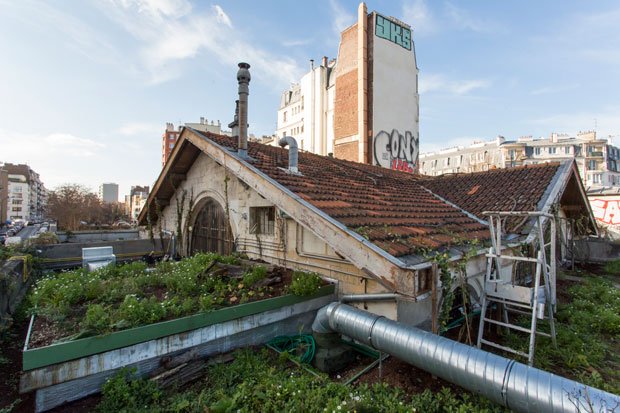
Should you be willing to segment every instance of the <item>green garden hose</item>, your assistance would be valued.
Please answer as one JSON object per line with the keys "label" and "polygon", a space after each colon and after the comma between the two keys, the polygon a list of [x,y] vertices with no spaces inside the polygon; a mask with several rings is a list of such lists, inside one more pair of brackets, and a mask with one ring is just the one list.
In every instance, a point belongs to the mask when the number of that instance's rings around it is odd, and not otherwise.
{"label": "green garden hose", "polygon": [[298,357],[302,363],[311,363],[315,355],[316,344],[312,335],[306,334],[298,334],[300,335],[286,336],[278,336],[266,343],[281,352],[287,351],[290,354]]}

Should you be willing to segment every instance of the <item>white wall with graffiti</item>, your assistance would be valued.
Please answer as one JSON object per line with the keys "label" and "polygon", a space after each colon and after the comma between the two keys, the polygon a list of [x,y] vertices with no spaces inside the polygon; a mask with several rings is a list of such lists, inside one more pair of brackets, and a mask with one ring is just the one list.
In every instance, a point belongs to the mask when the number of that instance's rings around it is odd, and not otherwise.
{"label": "white wall with graffiti", "polygon": [[373,12],[372,21],[368,28],[373,32],[372,47],[372,98],[373,164],[388,168],[402,170],[412,173],[418,171],[419,139],[419,111],[418,74],[412,32],[409,26],[394,19]]}
{"label": "white wall with graffiti", "polygon": [[608,235],[615,239],[620,239],[620,195],[616,195],[612,196],[589,196],[588,198],[595,218],[599,227],[603,228]]}

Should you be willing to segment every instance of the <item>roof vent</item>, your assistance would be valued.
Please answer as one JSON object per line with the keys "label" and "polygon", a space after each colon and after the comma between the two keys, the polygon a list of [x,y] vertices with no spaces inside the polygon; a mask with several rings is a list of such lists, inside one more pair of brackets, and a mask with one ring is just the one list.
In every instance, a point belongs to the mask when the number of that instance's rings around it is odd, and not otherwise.
{"label": "roof vent", "polygon": [[286,171],[292,174],[301,175],[298,169],[298,146],[296,141],[293,137],[289,136],[284,136],[279,140],[278,144],[284,149],[288,144],[289,148],[289,163],[288,161],[289,167]]}
{"label": "roof vent", "polygon": [[251,78],[249,70],[250,64],[242,62],[238,64],[239,69],[237,73],[238,86],[239,102],[239,136],[238,153],[240,157],[245,159],[248,157],[247,152],[247,135],[248,105],[249,85]]}

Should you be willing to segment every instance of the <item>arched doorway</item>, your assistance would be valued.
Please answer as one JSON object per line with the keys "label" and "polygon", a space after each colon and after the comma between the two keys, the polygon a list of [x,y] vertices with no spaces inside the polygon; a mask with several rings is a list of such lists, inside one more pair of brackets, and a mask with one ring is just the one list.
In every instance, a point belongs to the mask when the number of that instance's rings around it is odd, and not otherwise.
{"label": "arched doorway", "polygon": [[234,246],[234,241],[231,229],[222,206],[215,199],[209,198],[198,213],[194,222],[192,234],[191,253],[202,252],[214,252],[223,255],[229,255],[233,252]]}

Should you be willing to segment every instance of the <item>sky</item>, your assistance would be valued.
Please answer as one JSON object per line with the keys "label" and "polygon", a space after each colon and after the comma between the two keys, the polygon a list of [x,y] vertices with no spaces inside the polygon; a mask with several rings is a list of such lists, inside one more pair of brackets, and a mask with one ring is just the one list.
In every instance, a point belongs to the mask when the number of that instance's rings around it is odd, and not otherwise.
{"label": "sky", "polygon": [[[310,69],[310,61],[336,57],[340,31],[355,22],[359,2],[350,0],[278,1],[100,0],[0,0],[0,162],[29,163],[50,190],[64,183],[80,183],[96,191],[101,182],[119,183],[121,199],[132,185],[152,185],[161,170],[161,137],[166,123],[197,122],[201,116],[227,124],[232,120],[237,90],[237,62],[250,62],[249,133],[272,135],[281,93]],[[614,0],[590,2],[566,0],[532,1],[521,0],[481,1],[368,0],[368,10],[395,17],[411,25],[420,75],[420,152],[426,152],[501,136],[512,139],[527,135],[548,137],[551,132],[570,133],[594,129],[620,146],[620,3]]]}

